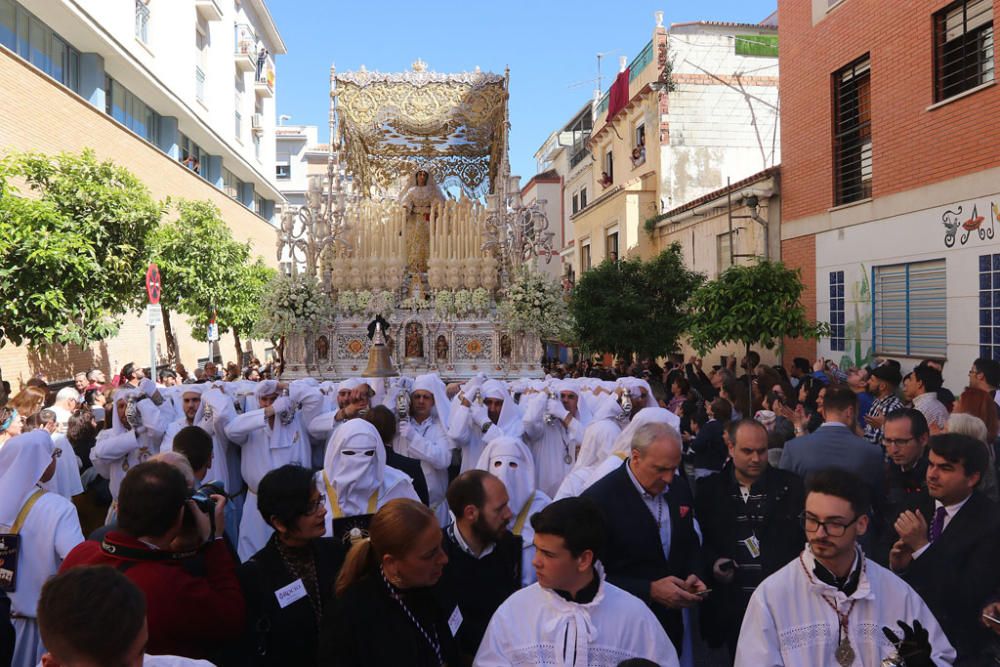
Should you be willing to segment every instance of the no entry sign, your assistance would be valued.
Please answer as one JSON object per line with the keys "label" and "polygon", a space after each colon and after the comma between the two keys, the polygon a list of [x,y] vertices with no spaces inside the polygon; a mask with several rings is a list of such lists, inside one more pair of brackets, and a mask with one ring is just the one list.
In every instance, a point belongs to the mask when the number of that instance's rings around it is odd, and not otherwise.
{"label": "no entry sign", "polygon": [[146,275],[146,288],[150,304],[158,304],[161,296],[161,286],[160,273],[157,264],[150,262]]}

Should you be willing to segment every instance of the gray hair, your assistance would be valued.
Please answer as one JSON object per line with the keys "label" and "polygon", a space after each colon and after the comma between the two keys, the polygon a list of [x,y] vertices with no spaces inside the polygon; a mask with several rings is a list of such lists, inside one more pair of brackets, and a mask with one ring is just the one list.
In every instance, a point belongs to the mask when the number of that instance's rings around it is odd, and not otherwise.
{"label": "gray hair", "polygon": [[953,433],[963,434],[977,439],[984,443],[988,443],[988,431],[986,426],[982,419],[973,415],[965,413],[952,413],[949,417],[947,424],[947,432]]}
{"label": "gray hair", "polygon": [[73,400],[77,402],[82,401],[79,392],[74,387],[68,386],[58,390],[55,401]]}
{"label": "gray hair", "polygon": [[148,459],[151,461],[157,461],[166,463],[178,469],[183,475],[188,487],[193,489],[196,482],[193,469],[188,460],[184,455],[178,452],[172,450],[170,451],[161,452]]}
{"label": "gray hair", "polygon": [[657,422],[651,422],[641,426],[635,431],[630,444],[630,449],[638,451],[641,455],[645,453],[653,442],[662,439],[669,439],[675,443],[680,447],[681,443],[681,437],[678,431],[668,424]]}

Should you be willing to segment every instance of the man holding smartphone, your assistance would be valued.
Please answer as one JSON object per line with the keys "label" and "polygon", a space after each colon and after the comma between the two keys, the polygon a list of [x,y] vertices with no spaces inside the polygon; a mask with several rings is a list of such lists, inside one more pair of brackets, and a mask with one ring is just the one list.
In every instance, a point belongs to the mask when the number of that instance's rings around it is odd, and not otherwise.
{"label": "man holding smartphone", "polygon": [[768,433],[762,424],[750,419],[732,423],[729,429],[729,460],[720,472],[700,480],[696,497],[696,511],[703,533],[705,562],[712,565],[715,593],[703,602],[701,631],[704,639],[712,646],[727,645],[731,661],[735,655],[740,626],[751,596],[761,581],[797,557],[806,539],[798,518],[803,509],[804,493],[802,480],[793,473],[767,466]]}

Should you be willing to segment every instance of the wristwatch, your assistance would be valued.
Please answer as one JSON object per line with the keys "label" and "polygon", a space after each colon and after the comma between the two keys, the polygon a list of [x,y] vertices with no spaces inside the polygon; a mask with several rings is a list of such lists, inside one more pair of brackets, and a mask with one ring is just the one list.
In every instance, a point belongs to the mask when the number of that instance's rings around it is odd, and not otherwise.
{"label": "wristwatch", "polygon": [[488,421],[482,425],[481,428],[482,434],[486,434],[492,426],[493,424]]}

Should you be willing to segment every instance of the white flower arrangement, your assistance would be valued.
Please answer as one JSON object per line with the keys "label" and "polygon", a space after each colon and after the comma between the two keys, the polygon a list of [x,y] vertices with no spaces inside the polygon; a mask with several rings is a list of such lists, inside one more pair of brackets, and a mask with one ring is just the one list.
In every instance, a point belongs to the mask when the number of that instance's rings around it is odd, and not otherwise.
{"label": "white flower arrangement", "polygon": [[455,292],[454,295],[454,309],[456,314],[460,316],[465,316],[471,313],[473,305],[472,302],[472,293],[468,290],[463,289]]}
{"label": "white flower arrangement", "polygon": [[358,312],[367,312],[373,296],[371,292],[367,290],[361,290],[356,293],[357,308]]}
{"label": "white flower arrangement", "polygon": [[536,271],[524,270],[517,274],[505,292],[505,298],[500,304],[498,309],[503,323],[513,331],[521,331],[535,334],[543,338],[562,338],[571,330],[570,317],[561,287]]}
{"label": "white flower arrangement", "polygon": [[279,276],[272,281],[261,304],[261,311],[255,333],[262,338],[279,338],[290,334],[314,331],[322,324],[335,318],[333,303],[316,278],[312,276],[297,275],[295,276]]}
{"label": "white flower arrangement", "polygon": [[337,309],[344,315],[353,315],[357,309],[357,300],[355,292],[350,290],[346,290],[339,293],[337,301]]}
{"label": "white flower arrangement", "polygon": [[490,308],[491,302],[490,292],[487,289],[480,287],[474,290],[471,297],[472,305],[474,312],[482,316],[487,314]]}
{"label": "white flower arrangement", "polygon": [[395,295],[391,292],[386,290],[382,290],[370,296],[371,298],[365,311],[366,315],[373,317],[380,316],[387,318],[395,308]]}
{"label": "white flower arrangement", "polygon": [[435,295],[435,309],[438,316],[443,319],[454,313],[454,296],[449,290],[439,290]]}

